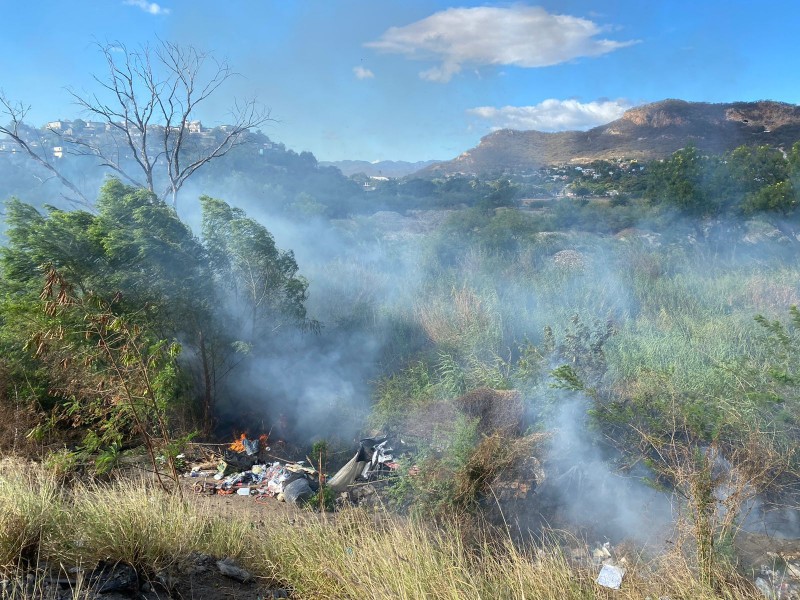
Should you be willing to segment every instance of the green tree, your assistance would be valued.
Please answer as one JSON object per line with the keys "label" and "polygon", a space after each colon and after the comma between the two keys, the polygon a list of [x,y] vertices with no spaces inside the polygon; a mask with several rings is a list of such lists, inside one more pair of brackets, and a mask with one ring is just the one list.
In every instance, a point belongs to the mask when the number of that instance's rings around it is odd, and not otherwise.
{"label": "green tree", "polygon": [[725,155],[724,160],[723,176],[715,183],[726,196],[726,204],[738,211],[749,213],[776,210],[779,205],[788,208],[781,197],[792,191],[785,184],[789,176],[789,164],[780,150],[766,146],[742,146]]}
{"label": "green tree", "polygon": [[14,314],[3,328],[21,339],[29,339],[43,328],[37,315],[45,264],[57,271],[73,287],[76,301],[94,297],[112,302],[116,316],[127,318],[136,314],[139,323],[159,339],[178,341],[191,350],[181,366],[195,378],[193,389],[206,430],[212,426],[219,383],[242,356],[240,351],[288,325],[317,329],[318,323],[306,317],[305,306],[308,284],[299,274],[293,254],[279,250],[267,229],[221,201],[203,198],[205,246],[178,218],[174,210],[147,190],[125,185],[113,178],[103,186],[97,202],[98,214],[78,210],[64,211],[49,207],[44,214],[14,199],[7,204],[8,244],[1,252],[0,263],[7,284],[3,303]]}
{"label": "green tree", "polygon": [[782,216],[788,216],[794,213],[800,203],[798,198],[798,194],[791,181],[786,180],[767,185],[752,193],[747,196],[742,207],[742,211],[746,214],[763,213],[776,213]]}
{"label": "green tree", "polygon": [[711,193],[708,184],[710,159],[700,154],[696,147],[691,145],[675,152],[669,159],[651,164],[648,172],[645,196],[654,202],[673,206],[688,215],[700,217],[715,214],[719,207],[714,203],[715,195]]}
{"label": "green tree", "polygon": [[326,205],[316,200],[316,198],[307,192],[300,192],[291,203],[286,205],[285,210],[292,216],[303,219],[318,217],[323,217],[327,211]]}
{"label": "green tree", "polygon": [[307,318],[305,304],[307,297],[308,281],[301,276],[293,252],[278,250],[273,237],[265,227],[249,217],[240,209],[232,207],[223,201],[204,196],[200,200],[202,208],[202,236],[208,255],[210,269],[219,286],[230,293],[230,316],[235,317],[239,339],[251,343],[265,334],[289,325],[297,325],[309,329],[318,329],[319,323]]}
{"label": "green tree", "polygon": [[514,206],[517,193],[517,188],[507,179],[499,179],[489,184],[489,191],[481,200],[478,205],[482,210],[491,211],[497,208]]}
{"label": "green tree", "polygon": [[169,423],[169,414],[180,395],[180,376],[176,361],[181,346],[155,337],[143,313],[120,315],[118,309],[119,296],[106,300],[92,293],[76,295],[72,286],[53,267],[47,267],[39,305],[45,315],[44,325],[32,338],[36,356],[50,368],[52,385],[55,393],[65,400],[57,415],[74,426],[82,426],[84,430],[81,453],[94,457],[97,470],[104,473],[113,467],[124,445],[137,438],[144,444],[159,483],[167,489],[160,472],[160,460],[166,464],[173,482],[173,490],[180,493],[176,457],[189,437],[175,437]]}
{"label": "green tree", "polygon": [[[15,322],[10,324],[24,340],[36,333],[37,319],[32,317],[42,286],[44,264],[54,269],[74,288],[77,300],[93,297],[113,300],[116,314],[122,316],[135,314],[146,321],[146,327],[163,339],[179,339],[189,346],[202,348],[208,329],[214,326],[209,309],[214,294],[204,257],[205,250],[171,208],[146,190],[124,185],[116,180],[109,180],[102,189],[97,202],[98,215],[79,210],[65,211],[49,207],[44,215],[30,206],[14,200],[7,204],[8,243],[0,255],[0,263],[8,283],[6,303],[17,307]],[[207,405],[214,391],[206,387],[202,393]]]}

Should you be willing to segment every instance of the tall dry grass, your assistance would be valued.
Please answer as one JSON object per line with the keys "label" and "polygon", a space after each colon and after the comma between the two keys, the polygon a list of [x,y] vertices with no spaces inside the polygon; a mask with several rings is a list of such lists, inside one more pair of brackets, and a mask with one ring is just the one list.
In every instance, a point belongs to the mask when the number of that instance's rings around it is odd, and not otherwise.
{"label": "tall dry grass", "polygon": [[43,542],[51,537],[60,524],[67,520],[65,500],[54,478],[19,461],[5,459],[0,462],[0,570],[16,569],[21,563],[34,560]]}
{"label": "tall dry grass", "polygon": [[89,563],[110,558],[154,571],[172,568],[179,561],[192,552],[202,552],[220,556],[243,557],[247,555],[251,528],[248,523],[235,520],[226,520],[208,511],[198,510],[196,506],[175,495],[165,494],[144,480],[121,480],[113,484],[79,484],[74,486],[68,497],[69,519],[61,521],[42,542],[42,553],[66,564]]}
{"label": "tall dry grass", "polygon": [[450,292],[450,297],[432,296],[419,303],[416,310],[419,323],[431,341],[436,345],[468,351],[477,347],[496,348],[500,341],[502,327],[496,307],[496,299],[491,292],[480,293],[465,286],[460,288],[453,288]]}
{"label": "tall dry grass", "polygon": [[334,599],[559,599],[617,598],[621,600],[666,597],[672,598],[756,600],[756,591],[731,585],[715,591],[704,587],[685,562],[674,556],[648,562],[631,556],[622,589],[612,593],[594,583],[598,568],[574,564],[555,542],[521,551],[503,537],[477,536],[484,541],[467,545],[457,523],[434,528],[421,521],[361,510],[347,510],[325,520],[310,516],[291,527],[283,521],[256,523],[221,516],[198,506],[192,498],[184,500],[161,493],[144,481],[124,481],[103,485],[76,485],[68,491],[59,490],[54,480],[31,466],[4,467],[0,477],[0,565],[7,576],[24,568],[18,554],[27,551],[32,558],[54,564],[92,565],[99,560],[123,560],[143,569],[169,569],[192,551],[237,558],[257,576],[278,580],[291,589],[295,598]]}

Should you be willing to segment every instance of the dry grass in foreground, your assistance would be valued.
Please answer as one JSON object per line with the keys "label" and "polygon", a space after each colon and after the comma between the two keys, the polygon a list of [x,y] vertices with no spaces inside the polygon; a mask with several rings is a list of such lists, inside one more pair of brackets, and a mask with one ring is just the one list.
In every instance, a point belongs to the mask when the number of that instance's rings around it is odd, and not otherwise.
{"label": "dry grass in foreground", "polygon": [[334,599],[441,599],[482,598],[537,599],[602,598],[635,599],[660,597],[702,599],[721,598],[752,600],[759,597],[755,589],[733,586],[715,591],[704,588],[684,562],[674,557],[655,562],[631,564],[620,591],[611,592],[593,583],[597,573],[571,565],[555,544],[522,552],[502,540],[466,546],[458,526],[433,528],[422,522],[357,510],[346,511],[326,520],[300,518],[293,527],[283,522],[260,524],[224,518],[197,507],[192,497],[184,500],[164,494],[142,481],[125,481],[107,485],[76,484],[65,490],[37,467],[15,465],[0,462],[0,568],[7,574],[18,573],[29,564],[94,565],[100,560],[124,561],[147,573],[172,568],[191,551],[236,558],[255,575],[280,582],[291,590],[295,598]]}

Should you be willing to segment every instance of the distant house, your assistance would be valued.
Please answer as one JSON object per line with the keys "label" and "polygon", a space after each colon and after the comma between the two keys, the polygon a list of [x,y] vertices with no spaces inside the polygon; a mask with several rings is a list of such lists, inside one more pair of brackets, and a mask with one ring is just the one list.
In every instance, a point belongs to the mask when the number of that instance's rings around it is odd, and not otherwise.
{"label": "distant house", "polygon": [[60,131],[71,124],[64,121],[58,120],[56,121],[48,122],[45,128],[53,131]]}
{"label": "distant house", "polygon": [[202,133],[202,128],[201,121],[198,120],[194,121],[190,121],[185,124],[186,128],[189,133]]}
{"label": "distant house", "polygon": [[63,158],[63,147],[59,146],[55,146],[52,150],[53,150],[53,155],[54,157],[59,159]]}

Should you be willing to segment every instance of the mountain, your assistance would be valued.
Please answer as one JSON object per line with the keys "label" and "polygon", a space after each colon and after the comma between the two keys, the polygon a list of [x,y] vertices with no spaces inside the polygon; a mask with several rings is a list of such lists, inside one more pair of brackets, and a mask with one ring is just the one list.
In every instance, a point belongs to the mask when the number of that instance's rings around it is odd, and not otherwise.
{"label": "mountain", "polygon": [[382,161],[372,162],[357,160],[343,160],[341,161],[332,161],[328,162],[320,161],[320,166],[332,166],[338,168],[344,176],[349,176],[360,173],[371,176],[402,177],[421,170],[436,164],[440,161],[431,160],[415,162],[397,161]]}
{"label": "mountain", "polygon": [[571,131],[552,133],[533,131],[500,130],[483,137],[478,146],[449,161],[439,163],[425,169],[420,175],[435,176],[459,173],[480,174],[502,171],[535,169],[545,165],[569,163],[585,163],[599,159],[634,158],[648,160],[665,157],[691,143],[706,153],[721,153],[742,145],[766,145],[786,148],[800,139],[800,106],[772,101],[721,103],[698,103],[672,99],[636,107],[626,111],[619,120],[585,131]]}

